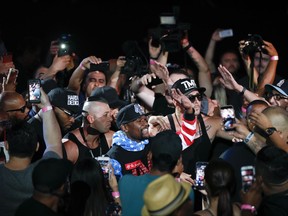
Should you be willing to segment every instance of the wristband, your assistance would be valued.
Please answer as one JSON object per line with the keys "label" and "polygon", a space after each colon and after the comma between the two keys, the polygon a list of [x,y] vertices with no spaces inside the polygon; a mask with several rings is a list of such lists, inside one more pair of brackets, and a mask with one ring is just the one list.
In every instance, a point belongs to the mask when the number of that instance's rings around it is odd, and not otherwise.
{"label": "wristband", "polygon": [[53,109],[53,107],[51,105],[49,106],[44,107],[41,109],[43,113],[44,113]]}
{"label": "wristband", "polygon": [[252,133],[251,131],[246,137],[243,142],[246,144],[251,140],[254,135],[253,131]]}
{"label": "wristband", "polygon": [[187,46],[182,49],[186,52],[192,47],[192,46],[189,42],[189,46],[188,44]]}
{"label": "wristband", "polygon": [[242,91],[238,94],[242,96],[244,95],[244,94],[247,89],[243,86],[243,87]]}
{"label": "wristband", "polygon": [[115,191],[117,192],[112,192],[112,196],[115,198],[119,198],[120,196],[120,195],[119,191]]}
{"label": "wristband", "polygon": [[271,55],[270,60],[277,60],[275,61],[279,60],[279,56],[272,56]]}
{"label": "wristband", "polygon": [[242,204],[241,206],[241,210],[248,210],[252,212],[250,213],[256,214],[256,210],[255,206],[253,206],[249,204]]}
{"label": "wristband", "polygon": [[84,72],[86,69],[85,65],[84,67],[83,64],[80,64],[80,67]]}

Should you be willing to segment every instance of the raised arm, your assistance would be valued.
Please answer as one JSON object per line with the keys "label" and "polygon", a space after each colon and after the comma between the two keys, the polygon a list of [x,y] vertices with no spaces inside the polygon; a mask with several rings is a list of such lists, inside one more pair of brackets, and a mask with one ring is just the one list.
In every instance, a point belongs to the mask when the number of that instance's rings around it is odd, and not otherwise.
{"label": "raised arm", "polygon": [[211,71],[214,72],[217,70],[216,66],[213,60],[214,59],[214,55],[217,42],[221,40],[222,40],[219,35],[219,33],[220,29],[216,29],[213,33],[210,40],[207,48],[205,54],[205,60],[207,63]]}
{"label": "raised arm", "polygon": [[61,139],[62,137],[60,127],[48,97],[41,87],[41,103],[37,106],[41,109],[38,114],[42,119],[43,131],[43,135],[46,146],[45,152],[52,151],[58,154],[61,158],[63,157],[62,148],[62,144]]}
{"label": "raised arm", "polygon": [[219,64],[218,71],[220,72],[221,76],[222,77],[218,80],[228,89],[233,90],[239,93],[239,96],[243,95],[246,99],[249,103],[250,102],[257,99],[263,99],[255,94],[255,93],[248,90],[244,87],[238,84],[232,75],[224,66],[220,65]]}
{"label": "raised arm", "polygon": [[189,42],[187,37],[183,39],[182,38],[181,43],[183,48],[187,53],[193,62],[194,62],[198,69],[198,78],[199,86],[207,88],[206,89],[205,94],[209,97],[211,97],[213,88],[212,84],[211,73],[210,69],[209,69],[208,65],[203,57]]}
{"label": "raised arm", "polygon": [[98,64],[102,62],[102,59],[94,56],[89,56],[91,57],[84,58],[79,65],[72,74],[69,81],[68,88],[69,89],[74,91],[78,93],[79,94],[81,86],[81,84],[84,78],[86,69],[90,69],[90,63]]}
{"label": "raised arm", "polygon": [[259,96],[263,96],[265,92],[265,85],[268,84],[273,84],[273,83],[275,79],[276,72],[278,61],[278,53],[273,44],[267,41],[262,41],[264,42],[263,49],[267,51],[268,55],[270,56],[270,60],[265,71],[264,71],[262,76],[257,86],[257,90],[256,92]]}

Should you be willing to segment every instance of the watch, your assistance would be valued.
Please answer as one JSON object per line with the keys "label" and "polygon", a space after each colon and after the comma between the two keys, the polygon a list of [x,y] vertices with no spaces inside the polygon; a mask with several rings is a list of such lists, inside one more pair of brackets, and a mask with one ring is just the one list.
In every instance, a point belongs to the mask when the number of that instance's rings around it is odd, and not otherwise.
{"label": "watch", "polygon": [[276,131],[278,130],[274,127],[269,127],[265,129],[265,131],[268,137],[269,136],[270,136]]}

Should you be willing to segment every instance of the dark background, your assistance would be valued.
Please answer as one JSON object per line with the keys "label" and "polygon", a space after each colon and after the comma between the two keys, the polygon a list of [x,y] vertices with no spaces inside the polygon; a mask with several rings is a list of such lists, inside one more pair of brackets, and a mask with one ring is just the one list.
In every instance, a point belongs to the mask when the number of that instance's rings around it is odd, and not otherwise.
{"label": "dark background", "polygon": [[[204,54],[212,33],[217,28],[232,28],[234,32],[234,37],[225,39],[217,44],[216,55],[228,47],[237,48],[239,40],[246,38],[248,33],[261,35],[263,39],[272,42],[278,51],[279,55],[278,73],[286,77],[288,53],[288,26],[287,3],[283,1],[271,1],[267,4],[259,0],[229,0],[218,1],[214,0],[170,1],[151,2],[147,1],[99,1],[77,0],[55,1],[33,0],[20,1],[11,0],[1,9],[0,18],[0,28],[2,32],[2,37],[9,51],[13,51],[21,38],[31,35],[42,39],[44,47],[48,49],[50,42],[63,33],[71,33],[75,42],[77,53],[81,59],[90,55],[95,55],[105,60],[123,55],[122,44],[127,40],[137,41],[141,47],[147,43],[148,29],[157,27],[159,23],[159,15],[166,12],[179,11],[178,22],[190,24],[189,38],[194,47]],[[181,64],[183,60],[183,55],[179,53],[170,54],[170,61]]]}

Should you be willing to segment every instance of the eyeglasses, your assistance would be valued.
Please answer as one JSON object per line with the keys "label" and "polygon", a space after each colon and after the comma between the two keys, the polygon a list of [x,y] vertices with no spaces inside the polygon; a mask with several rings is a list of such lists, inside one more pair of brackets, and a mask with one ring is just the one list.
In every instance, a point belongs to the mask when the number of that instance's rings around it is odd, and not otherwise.
{"label": "eyeglasses", "polygon": [[202,101],[203,97],[203,95],[199,94],[195,95],[189,95],[188,98],[192,103],[194,103],[196,99],[196,97],[198,101]]}
{"label": "eyeglasses", "polygon": [[57,107],[59,109],[69,116],[75,118],[79,115],[75,113],[73,113],[63,108]]}
{"label": "eyeglasses", "polygon": [[18,109],[7,110],[6,112],[10,112],[19,111],[23,113],[25,112],[26,108],[26,103],[24,106]]}
{"label": "eyeglasses", "polygon": [[288,97],[283,96],[279,94],[275,94],[271,96],[273,97],[277,100],[286,99],[288,99]]}
{"label": "eyeglasses", "polygon": [[288,97],[284,96],[280,94],[275,94],[270,93],[266,94],[266,99],[268,99],[268,100],[272,98],[273,96],[275,100],[288,99]]}

